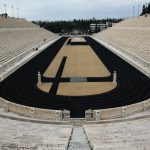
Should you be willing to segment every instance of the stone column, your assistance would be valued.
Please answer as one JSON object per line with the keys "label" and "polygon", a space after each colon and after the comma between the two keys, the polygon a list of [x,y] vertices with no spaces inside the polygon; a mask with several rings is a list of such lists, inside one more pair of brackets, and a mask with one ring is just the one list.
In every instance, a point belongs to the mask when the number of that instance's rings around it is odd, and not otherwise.
{"label": "stone column", "polygon": [[70,120],[70,111],[66,110],[63,110],[63,120]]}
{"label": "stone column", "polygon": [[113,76],[113,83],[117,83],[117,73],[118,72],[114,71]]}
{"label": "stone column", "polygon": [[93,118],[93,113],[92,109],[88,109],[90,110],[86,110],[85,113],[85,118],[88,120]]}
{"label": "stone column", "polygon": [[100,112],[98,110],[96,113],[96,121],[99,121],[100,119]]}
{"label": "stone column", "polygon": [[41,84],[41,75],[39,71],[38,74],[38,84]]}

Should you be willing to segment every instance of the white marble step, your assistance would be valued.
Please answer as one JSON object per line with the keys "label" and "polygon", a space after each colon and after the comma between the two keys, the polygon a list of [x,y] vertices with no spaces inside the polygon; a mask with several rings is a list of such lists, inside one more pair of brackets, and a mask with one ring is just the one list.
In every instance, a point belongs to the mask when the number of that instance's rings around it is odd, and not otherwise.
{"label": "white marble step", "polygon": [[70,141],[69,145],[68,150],[91,150],[90,146],[86,138],[86,136],[82,127],[74,127],[72,135]]}

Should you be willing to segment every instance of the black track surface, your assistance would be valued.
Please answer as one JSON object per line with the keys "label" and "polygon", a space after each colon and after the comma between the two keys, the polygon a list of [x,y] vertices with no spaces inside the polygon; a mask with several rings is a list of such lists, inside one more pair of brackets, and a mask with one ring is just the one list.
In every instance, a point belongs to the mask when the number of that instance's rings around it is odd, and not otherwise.
{"label": "black track surface", "polygon": [[[98,43],[92,39],[87,37],[86,39],[88,44],[90,44],[93,49],[97,55],[104,63],[111,73],[116,70],[118,74],[118,86],[113,90],[107,93],[98,95],[77,97],[57,96],[55,94],[45,93],[37,89],[36,85],[37,81],[37,74],[39,70],[43,74],[46,69],[55,57],[59,50],[66,40],[66,38],[62,38],[26,64],[10,76],[7,79],[0,83],[0,96],[10,101],[29,106],[41,108],[52,109],[67,109],[71,111],[71,117],[84,117],[84,111],[87,109],[102,109],[114,107],[122,106],[139,102],[144,100],[150,98],[150,79],[138,71],[130,65],[114,54]],[[104,78],[87,78],[88,82],[107,81],[112,79],[111,75],[110,77]],[[55,82],[56,78],[42,78],[43,82],[50,81]],[[59,78],[59,82],[68,82],[71,80],[68,78]]]}

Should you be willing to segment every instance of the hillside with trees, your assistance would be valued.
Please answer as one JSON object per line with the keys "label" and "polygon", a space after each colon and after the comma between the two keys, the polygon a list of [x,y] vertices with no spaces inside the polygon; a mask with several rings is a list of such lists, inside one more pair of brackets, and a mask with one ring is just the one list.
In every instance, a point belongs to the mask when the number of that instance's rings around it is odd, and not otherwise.
{"label": "hillside with trees", "polygon": [[70,33],[74,30],[80,31],[78,32],[82,34],[90,33],[90,24],[106,24],[106,22],[117,23],[123,20],[122,18],[116,19],[106,19],[98,20],[94,18],[93,19],[89,19],[85,20],[84,19],[78,20],[75,19],[70,21],[51,21],[53,22],[47,21],[34,21],[32,22],[39,25],[39,26],[44,28],[55,33]]}

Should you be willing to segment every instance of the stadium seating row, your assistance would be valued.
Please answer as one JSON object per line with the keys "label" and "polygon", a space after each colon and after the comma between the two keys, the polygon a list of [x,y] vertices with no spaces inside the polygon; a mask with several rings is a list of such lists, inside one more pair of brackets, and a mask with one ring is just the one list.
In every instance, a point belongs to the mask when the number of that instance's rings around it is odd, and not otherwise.
{"label": "stadium seating row", "polygon": [[32,150],[39,149],[37,150],[43,149],[48,150],[65,150],[67,149],[70,138],[72,131],[72,126],[70,125],[54,125],[37,123],[25,122],[8,119],[4,119],[0,117],[0,149],[11,150],[17,150],[15,149],[24,150],[22,149],[26,150],[28,149]]}
{"label": "stadium seating row", "polygon": [[124,49],[122,50],[127,51],[134,55],[139,57],[148,62],[146,63],[149,63],[150,58],[150,49],[149,45],[150,41],[150,28],[146,30],[144,29],[135,29],[121,28],[123,29],[117,28],[110,28],[104,31],[103,31],[96,35],[94,36],[101,40],[109,44],[115,46],[113,47]]}
{"label": "stadium seating row", "polygon": [[150,118],[145,118],[138,120],[113,123],[102,124],[96,125],[84,125],[84,129],[88,139],[93,149],[94,150],[104,150],[102,149],[109,150],[120,150],[118,149],[125,150],[130,149],[139,150],[143,149],[148,150],[150,147],[149,139],[150,137]]}
{"label": "stadium seating row", "polygon": [[11,18],[7,17],[9,18],[1,17],[0,15],[0,28],[34,28],[32,27],[36,28],[34,27],[38,28],[38,26],[34,24],[33,24],[30,22],[23,19]]}
{"label": "stadium seating row", "polygon": [[[0,31],[0,65],[3,65],[18,55],[36,46],[40,45],[40,44],[51,40],[57,37],[56,35],[52,33],[47,31],[48,30],[37,28],[31,28],[27,29],[28,28],[24,29],[8,29]],[[45,40],[47,41],[44,41]]]}
{"label": "stadium seating row", "polygon": [[[35,56],[35,52],[45,45],[50,44],[55,41],[58,37],[57,35],[42,28],[30,22],[23,19],[11,18],[7,17],[9,18],[1,17],[0,15],[0,81],[4,80],[4,79],[28,61],[29,61],[31,56]],[[38,51],[37,54],[39,53]]]}
{"label": "stadium seating row", "polygon": [[127,19],[126,20],[114,25],[114,27],[150,27],[150,20],[149,22],[150,18],[150,15],[147,15],[147,17],[143,16],[133,18],[135,19],[131,18]]}
{"label": "stadium seating row", "polygon": [[111,28],[109,28],[92,36],[93,38],[109,49],[139,70],[149,77],[150,77],[150,37],[150,15],[148,15],[148,17],[141,16],[133,19],[128,19],[116,24]]}

